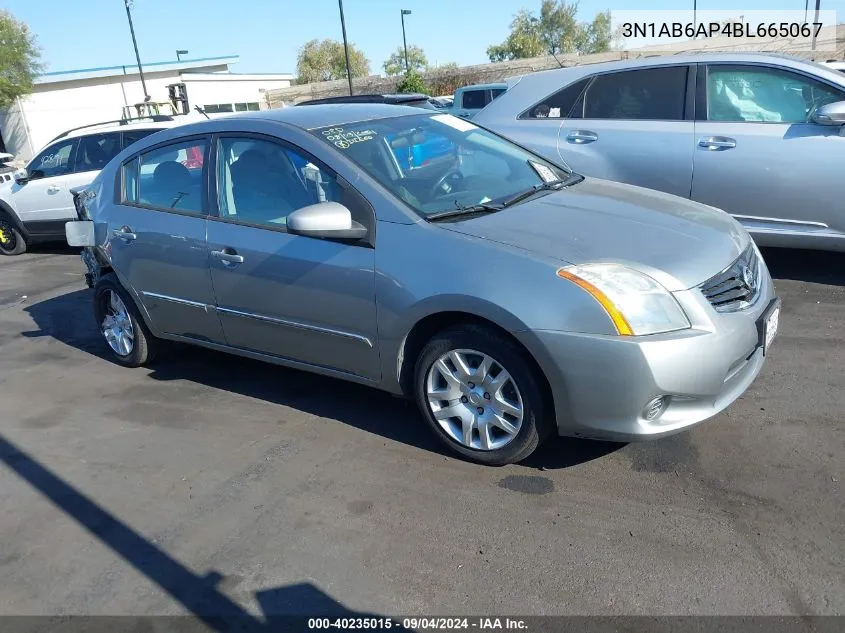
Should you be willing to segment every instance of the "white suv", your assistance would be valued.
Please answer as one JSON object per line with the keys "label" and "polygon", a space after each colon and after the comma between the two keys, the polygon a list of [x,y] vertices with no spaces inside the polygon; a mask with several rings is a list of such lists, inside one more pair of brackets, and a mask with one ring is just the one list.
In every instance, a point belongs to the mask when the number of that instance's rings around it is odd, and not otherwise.
{"label": "white suv", "polygon": [[154,122],[90,126],[68,132],[55,139],[33,158],[24,169],[16,171],[13,179],[7,182],[0,181],[0,255],[16,255],[24,252],[30,243],[65,239],[65,222],[77,219],[71,190],[89,184],[105,165],[126,146],[152,133],[174,125],[170,120]]}

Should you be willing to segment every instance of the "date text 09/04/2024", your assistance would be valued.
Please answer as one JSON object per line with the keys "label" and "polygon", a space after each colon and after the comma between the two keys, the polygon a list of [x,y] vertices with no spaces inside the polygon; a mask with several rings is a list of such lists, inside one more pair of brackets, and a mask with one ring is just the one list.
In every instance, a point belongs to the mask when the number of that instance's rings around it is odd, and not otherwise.
{"label": "date text 09/04/2024", "polygon": [[422,631],[429,630],[471,630],[484,631],[507,630],[527,630],[528,626],[524,620],[519,618],[497,617],[406,617],[400,618],[378,617],[343,617],[339,618],[308,618],[308,629],[312,630],[345,629],[388,629]]}
{"label": "date text 09/04/2024", "polygon": [[702,37],[709,38],[723,36],[739,38],[765,38],[786,37],[799,38],[817,37],[823,25],[819,22],[810,23],[788,22],[780,22],[762,23],[755,25],[744,22],[727,22],[691,23],[669,22],[660,23],[652,22],[624,22],[622,26],[622,36],[626,38],[638,37],[667,38],[677,38],[684,37],[691,38]]}

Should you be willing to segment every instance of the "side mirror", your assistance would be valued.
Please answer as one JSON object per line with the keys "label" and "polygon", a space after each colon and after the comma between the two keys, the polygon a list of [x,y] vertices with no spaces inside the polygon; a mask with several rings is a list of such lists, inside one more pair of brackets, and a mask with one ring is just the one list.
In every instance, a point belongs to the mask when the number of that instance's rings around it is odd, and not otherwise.
{"label": "side mirror", "polygon": [[290,213],[287,217],[286,225],[289,232],[293,234],[317,238],[350,239],[360,239],[366,236],[367,231],[365,227],[352,219],[351,212],[344,206],[335,202],[323,202],[298,209]]}
{"label": "side mirror", "polygon": [[845,125],[845,101],[837,101],[839,102],[830,103],[819,107],[814,110],[811,116],[813,122],[819,125],[830,126],[840,126]]}
{"label": "side mirror", "polygon": [[13,177],[15,181],[19,184],[24,184],[29,181],[30,177],[26,169],[27,168],[19,168],[13,172]]}

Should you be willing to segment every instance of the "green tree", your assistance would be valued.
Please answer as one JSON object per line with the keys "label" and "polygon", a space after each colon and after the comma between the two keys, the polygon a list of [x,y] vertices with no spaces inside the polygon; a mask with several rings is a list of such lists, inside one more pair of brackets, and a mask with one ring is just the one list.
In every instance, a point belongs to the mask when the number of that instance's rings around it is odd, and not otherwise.
{"label": "green tree", "polygon": [[591,23],[582,23],[577,21],[578,2],[569,3],[564,0],[543,0],[540,10],[539,16],[526,9],[521,10],[515,15],[510,27],[511,31],[505,41],[500,44],[490,46],[487,50],[488,56],[492,62],[562,53],[575,53],[588,54],[610,50],[612,36],[610,26],[610,14],[608,10],[597,14]]}
{"label": "green tree", "polygon": [[[308,83],[346,78],[346,64],[343,44],[334,40],[327,39],[323,40],[314,39],[306,43],[299,51],[297,59],[297,67],[298,83]],[[350,73],[352,77],[367,76],[370,72],[370,62],[363,53],[353,45],[349,43]]]}
{"label": "green tree", "polygon": [[42,71],[42,66],[39,62],[40,52],[36,45],[34,35],[30,33],[28,27],[5,10],[0,10],[0,111],[7,108],[19,97],[31,93],[34,78]]}
{"label": "green tree", "polygon": [[[383,68],[387,76],[395,76],[406,72],[404,47],[400,46],[383,64]],[[422,48],[413,45],[408,47],[408,64],[410,70],[420,73],[428,69],[428,61]]]}
{"label": "green tree", "polygon": [[398,83],[396,88],[399,93],[417,93],[428,94],[428,90],[423,77],[413,69],[404,76],[402,80]]}

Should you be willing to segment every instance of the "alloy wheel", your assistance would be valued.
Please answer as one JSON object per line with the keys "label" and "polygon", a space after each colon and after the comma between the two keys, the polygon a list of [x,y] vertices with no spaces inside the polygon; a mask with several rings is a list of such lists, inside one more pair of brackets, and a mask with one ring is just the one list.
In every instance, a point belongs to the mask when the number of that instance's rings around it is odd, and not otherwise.
{"label": "alloy wheel", "polygon": [[135,334],[130,315],[121,297],[114,290],[107,290],[104,294],[103,300],[105,303],[104,316],[101,326],[101,330],[111,349],[120,356],[127,356],[133,352],[135,341]]}
{"label": "alloy wheel", "polygon": [[524,413],[522,397],[515,381],[503,365],[485,353],[470,349],[456,349],[443,354],[432,365],[426,377],[426,393],[429,409],[439,425],[451,439],[469,448],[486,451],[499,449],[510,443],[517,435],[522,425]]}
{"label": "alloy wheel", "polygon": [[12,251],[15,249],[17,242],[17,238],[13,229],[6,221],[0,221],[0,248],[6,251]]}

